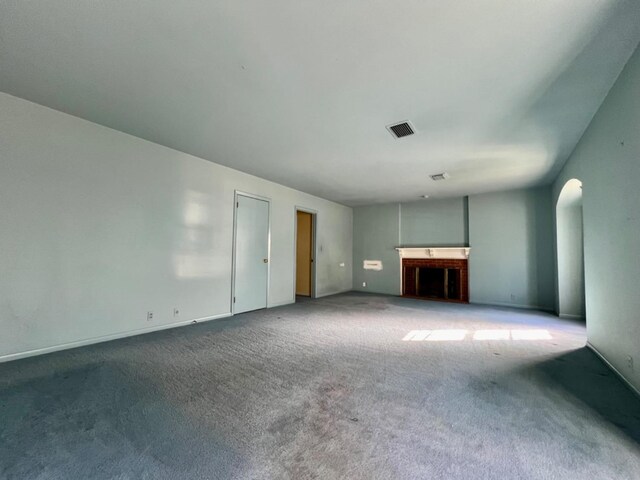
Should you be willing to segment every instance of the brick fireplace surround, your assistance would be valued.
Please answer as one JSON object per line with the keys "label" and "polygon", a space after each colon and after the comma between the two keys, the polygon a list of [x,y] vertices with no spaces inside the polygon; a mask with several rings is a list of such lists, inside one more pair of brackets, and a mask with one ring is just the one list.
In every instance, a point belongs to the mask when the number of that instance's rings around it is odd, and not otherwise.
{"label": "brick fireplace surround", "polygon": [[467,246],[451,247],[413,247],[396,247],[401,260],[401,294],[408,297],[442,301],[469,303],[468,259],[472,248]]}

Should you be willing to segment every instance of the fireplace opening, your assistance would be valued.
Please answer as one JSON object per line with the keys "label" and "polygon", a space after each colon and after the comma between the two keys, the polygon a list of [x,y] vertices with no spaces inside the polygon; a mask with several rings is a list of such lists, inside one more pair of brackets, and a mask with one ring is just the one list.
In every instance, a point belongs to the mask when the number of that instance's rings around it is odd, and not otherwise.
{"label": "fireplace opening", "polygon": [[421,298],[431,300],[462,302],[468,302],[467,265],[467,260],[432,260],[404,259],[403,264],[403,283],[402,294],[405,296]]}
{"label": "fireplace opening", "polygon": [[417,267],[416,276],[418,280],[416,292],[416,296],[433,299],[450,300],[461,300],[460,295],[460,270],[449,268],[423,268]]}
{"label": "fireplace opening", "polygon": [[429,298],[442,299],[446,298],[445,278],[446,269],[432,268],[417,268],[416,276],[418,280],[417,296]]}

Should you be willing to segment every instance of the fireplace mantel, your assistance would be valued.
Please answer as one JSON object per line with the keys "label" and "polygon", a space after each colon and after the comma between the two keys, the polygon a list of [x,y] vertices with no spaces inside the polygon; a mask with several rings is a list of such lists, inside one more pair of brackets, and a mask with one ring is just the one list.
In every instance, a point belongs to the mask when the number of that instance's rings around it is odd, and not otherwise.
{"label": "fireplace mantel", "polygon": [[470,247],[430,247],[397,247],[396,249],[399,253],[400,259],[468,259],[470,252]]}

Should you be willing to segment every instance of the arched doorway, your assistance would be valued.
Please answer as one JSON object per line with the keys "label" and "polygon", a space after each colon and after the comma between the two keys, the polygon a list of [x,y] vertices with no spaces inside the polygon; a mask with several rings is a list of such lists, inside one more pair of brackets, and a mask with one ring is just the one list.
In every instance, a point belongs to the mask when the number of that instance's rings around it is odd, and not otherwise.
{"label": "arched doorway", "polygon": [[557,274],[558,284],[558,313],[560,317],[585,319],[585,293],[584,270],[583,239],[582,182],[577,179],[571,179],[563,186],[556,205]]}

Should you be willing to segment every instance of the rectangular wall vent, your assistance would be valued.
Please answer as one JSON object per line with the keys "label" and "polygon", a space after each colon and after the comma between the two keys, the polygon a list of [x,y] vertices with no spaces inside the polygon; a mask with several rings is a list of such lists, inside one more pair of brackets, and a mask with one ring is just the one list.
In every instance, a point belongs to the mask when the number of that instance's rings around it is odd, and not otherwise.
{"label": "rectangular wall vent", "polygon": [[391,125],[386,127],[392,135],[396,138],[400,138],[414,134],[415,130],[411,124],[407,121]]}
{"label": "rectangular wall vent", "polygon": [[451,176],[447,173],[445,172],[437,174],[431,175],[430,174],[430,178],[434,181],[439,181],[448,179]]}

